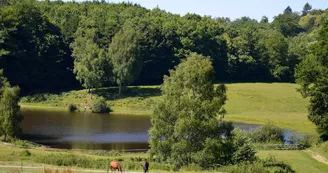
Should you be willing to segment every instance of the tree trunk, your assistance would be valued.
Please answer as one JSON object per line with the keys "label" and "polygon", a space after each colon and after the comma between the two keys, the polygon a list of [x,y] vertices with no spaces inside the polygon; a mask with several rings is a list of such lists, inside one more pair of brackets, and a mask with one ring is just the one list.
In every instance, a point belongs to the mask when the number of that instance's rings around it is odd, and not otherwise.
{"label": "tree trunk", "polygon": [[121,82],[119,85],[119,96],[121,96],[122,84]]}
{"label": "tree trunk", "polygon": [[4,137],[4,141],[6,141],[7,140],[7,136],[5,132]]}

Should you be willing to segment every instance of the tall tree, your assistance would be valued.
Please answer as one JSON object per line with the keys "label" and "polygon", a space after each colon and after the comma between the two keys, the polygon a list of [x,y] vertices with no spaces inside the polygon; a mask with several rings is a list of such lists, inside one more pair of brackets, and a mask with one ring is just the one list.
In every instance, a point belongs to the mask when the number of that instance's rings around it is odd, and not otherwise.
{"label": "tall tree", "polygon": [[283,14],[292,14],[293,12],[291,7],[289,6],[284,10]]}
{"label": "tall tree", "polygon": [[[3,85],[1,86],[0,107],[0,135],[4,135],[4,140],[6,141],[8,136],[9,137],[16,137],[20,135],[21,131],[20,127],[19,125],[23,118],[19,111],[20,107],[18,104],[19,100],[19,96],[20,88],[18,87],[11,87],[4,77],[1,74],[1,82]],[[2,69],[1,72],[2,74]]]}
{"label": "tall tree", "polygon": [[303,16],[307,15],[312,8],[312,6],[307,2],[304,6],[302,12],[302,16]]}
{"label": "tall tree", "polygon": [[[223,106],[226,100],[226,88],[224,84],[214,87],[215,76],[215,72],[208,57],[192,53],[187,59],[182,61],[174,70],[170,70],[170,76],[165,76],[162,88],[162,98],[157,104],[151,119],[152,126],[150,130],[150,142],[151,148],[149,152],[152,157],[156,157],[160,160],[172,160],[176,168],[193,163],[198,163],[202,166],[213,166],[217,164],[223,165],[232,163],[234,152],[234,146],[230,139],[234,138],[231,131],[234,128],[228,124],[219,127],[217,123],[216,117],[225,112]],[[246,157],[251,160],[252,157]],[[222,128],[224,126],[229,128]],[[225,134],[224,138],[221,136]]]}
{"label": "tall tree", "polygon": [[105,80],[105,65],[108,64],[108,56],[105,52],[105,50],[100,48],[97,43],[98,36],[97,35],[97,28],[79,28],[76,34],[78,35],[74,42],[72,43],[71,47],[73,48],[73,52],[72,56],[74,57],[74,73],[76,74],[76,78],[80,81],[83,86],[88,89],[101,87]]}
{"label": "tall tree", "polygon": [[263,16],[261,20],[261,23],[268,23],[269,21],[267,16]]}
{"label": "tall tree", "polygon": [[140,35],[134,29],[129,27],[126,27],[121,30],[115,35],[111,44],[110,43],[109,52],[111,61],[113,68],[114,77],[116,82],[119,86],[119,95],[121,95],[122,87],[129,84],[135,80],[136,80],[139,75],[143,65],[143,61],[140,55],[139,41]]}
{"label": "tall tree", "polygon": [[303,96],[310,98],[310,105],[308,108],[309,113],[308,118],[316,125],[319,136],[320,135],[321,139],[325,141],[328,140],[328,83],[328,22],[325,22],[319,32],[319,36],[317,41],[311,48],[312,53],[307,56],[297,67],[295,74],[296,80],[301,86],[300,90]]}
{"label": "tall tree", "polygon": [[267,50],[268,59],[268,63],[272,74],[276,79],[284,81],[290,81],[292,80],[287,77],[290,77],[293,69],[288,65],[288,45],[285,37],[280,33],[276,31],[271,31],[271,32],[265,41],[265,46]]}

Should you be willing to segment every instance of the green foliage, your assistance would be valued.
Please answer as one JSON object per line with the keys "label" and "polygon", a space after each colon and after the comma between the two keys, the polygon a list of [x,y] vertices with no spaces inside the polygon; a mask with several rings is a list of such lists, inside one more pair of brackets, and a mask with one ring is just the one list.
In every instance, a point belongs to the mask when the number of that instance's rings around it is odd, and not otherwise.
{"label": "green foliage", "polygon": [[288,13],[286,14],[279,14],[279,15],[275,17],[274,21],[272,23],[273,26],[277,29],[286,37],[291,36],[295,36],[301,32],[303,31],[303,30],[299,24],[300,16],[296,13]]}
{"label": "green foliage", "polygon": [[18,87],[2,87],[3,89],[2,96],[1,94],[0,101],[0,134],[4,135],[4,139],[5,141],[7,136],[12,137],[17,137],[19,136],[21,132],[21,128],[19,126],[20,122],[22,121],[23,117],[19,112],[20,106],[18,105],[20,88]]}
{"label": "green foliage", "polygon": [[312,6],[307,2],[304,6],[302,12],[302,16],[303,16],[307,15],[312,8]]}
{"label": "green foliage", "polygon": [[73,51],[72,55],[74,58],[74,72],[76,75],[76,77],[85,88],[97,88],[101,86],[104,81],[103,79],[105,74],[105,65],[108,64],[108,59],[105,50],[101,49],[97,43],[98,35],[96,28],[87,28],[85,29],[79,28],[76,34],[77,36],[75,40],[72,44]]}
{"label": "green foliage", "polygon": [[274,157],[270,156],[262,160],[257,160],[257,161],[250,164],[251,163],[238,163],[238,164],[225,167],[218,169],[220,172],[239,173],[278,173],[276,172],[283,173],[295,173],[295,171],[288,165],[282,162],[278,162]]}
{"label": "green foliage", "polygon": [[[4,73],[13,85],[19,85],[23,91],[39,90],[43,90],[46,88],[49,90],[57,89],[74,84],[73,76],[69,69],[73,66],[68,47],[62,38],[59,28],[51,23],[40,11],[37,2],[31,1],[16,1],[18,2],[0,9],[0,49],[1,55],[0,68],[4,68]],[[3,50],[7,51],[3,54]]]}
{"label": "green foliage", "polygon": [[69,112],[73,112],[78,110],[77,106],[73,104],[69,104],[68,106],[68,110]]}
{"label": "green foliage", "polygon": [[284,141],[284,135],[282,129],[276,126],[271,123],[268,123],[258,128],[252,132],[249,132],[249,136],[253,142],[260,143],[283,143]]}
{"label": "green foliage", "polygon": [[[306,52],[304,48],[308,46],[314,39],[319,26],[327,19],[327,12],[322,10],[311,10],[311,6],[307,3],[304,7],[302,16],[293,12],[289,6],[283,14],[277,15],[272,23],[268,23],[268,19],[264,16],[261,22],[245,17],[232,21],[228,18],[215,18],[193,14],[182,16],[172,14],[158,8],[150,10],[131,3],[101,3],[97,1],[79,3],[73,2],[50,1],[46,2],[33,0],[25,1],[6,0],[0,7],[0,68],[4,68],[4,73],[12,84],[20,86],[23,94],[29,93],[50,92],[81,87],[78,82],[85,88],[96,88],[113,85],[113,81],[123,85],[136,84],[161,84],[163,75],[168,75],[168,70],[173,68],[187,55],[193,52],[210,57],[216,74],[216,80],[232,82],[251,81],[275,81],[294,82],[293,74],[295,65],[304,57],[297,56]],[[300,46],[294,45],[300,33],[307,36],[301,42]]]}
{"label": "green foliage", "polygon": [[321,143],[321,147],[323,151],[328,153],[328,142],[327,141],[322,144]]}
{"label": "green foliage", "polygon": [[90,149],[89,154],[93,155],[104,156],[119,156],[123,155],[118,151],[114,150],[109,151],[103,150],[91,150]]}
{"label": "green foliage", "polygon": [[111,111],[109,107],[106,102],[106,99],[103,97],[97,97],[97,98],[93,100],[92,107],[92,112],[97,113],[107,113]]}
{"label": "green foliage", "polygon": [[247,139],[238,134],[232,133],[233,127],[231,123],[224,123],[218,127],[216,117],[225,112],[223,106],[226,100],[226,87],[223,85],[219,85],[215,88],[213,84],[215,78],[213,68],[210,61],[206,57],[193,53],[189,57],[177,66],[175,70],[170,70],[170,76],[165,76],[162,88],[162,98],[155,107],[154,113],[151,119],[152,127],[150,130],[150,142],[151,148],[149,152],[152,158],[162,161],[169,161],[173,163],[176,169],[192,164],[196,164],[203,168],[215,167],[245,160],[253,161],[255,152],[251,147]]}
{"label": "green foliage", "polygon": [[119,94],[121,95],[121,87],[129,84],[137,79],[140,73],[143,63],[143,61],[140,55],[139,40],[140,37],[138,32],[137,32],[132,28],[128,27],[124,27],[124,29],[122,29],[115,35],[111,44],[110,43],[109,52],[110,56],[113,67],[113,72],[115,76],[116,83],[120,86]]}
{"label": "green foliage", "polygon": [[23,140],[12,140],[11,143],[15,146],[21,148],[27,148],[40,147],[40,145],[38,144],[33,143],[29,141]]}
{"label": "green foliage", "polygon": [[21,151],[19,155],[25,157],[30,157],[31,156],[31,152],[28,150],[25,150]]}
{"label": "green foliage", "polygon": [[310,105],[308,109],[309,113],[308,118],[317,126],[317,130],[322,140],[328,140],[328,106],[327,108],[328,92],[328,58],[328,21],[322,27],[319,32],[318,41],[312,45],[311,50],[312,53],[307,56],[297,67],[295,74],[296,80],[301,86],[300,93],[305,97],[310,97]]}
{"label": "green foliage", "polygon": [[309,135],[306,135],[299,137],[297,141],[298,146],[301,150],[302,149],[310,148],[314,142],[313,140],[314,139],[309,136]]}
{"label": "green foliage", "polygon": [[283,14],[286,14],[284,15],[288,14],[292,14],[293,12],[290,6],[289,6],[284,10]]}

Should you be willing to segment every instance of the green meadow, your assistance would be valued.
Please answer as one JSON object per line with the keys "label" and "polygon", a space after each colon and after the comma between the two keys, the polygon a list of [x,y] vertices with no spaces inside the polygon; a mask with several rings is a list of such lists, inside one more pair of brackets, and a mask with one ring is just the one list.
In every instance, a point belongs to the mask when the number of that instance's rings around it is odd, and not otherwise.
{"label": "green meadow", "polygon": [[261,158],[264,158],[270,155],[274,156],[277,160],[282,161],[287,164],[291,166],[293,170],[294,170],[298,173],[324,173],[328,172],[328,165],[319,162],[313,158],[311,157],[311,153],[304,150],[283,151],[271,150],[269,151],[260,151],[256,154]]}

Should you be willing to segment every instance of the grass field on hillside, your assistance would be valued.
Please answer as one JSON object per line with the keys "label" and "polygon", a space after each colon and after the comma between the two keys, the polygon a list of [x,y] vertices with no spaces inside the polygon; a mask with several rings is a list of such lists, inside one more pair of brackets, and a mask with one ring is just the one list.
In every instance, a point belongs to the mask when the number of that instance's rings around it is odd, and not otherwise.
{"label": "grass field on hillside", "polygon": [[256,154],[261,158],[264,158],[270,155],[274,156],[278,161],[282,161],[290,165],[294,171],[295,170],[298,173],[327,173],[328,171],[328,165],[326,165],[317,161],[311,157],[311,154],[303,150],[297,150],[283,151],[271,150],[269,151],[260,151]]}
{"label": "grass field on hillside", "polygon": [[[295,90],[299,87],[297,84],[279,83],[241,83],[239,84],[227,84],[228,91],[227,92],[228,100],[226,105],[227,113],[225,120],[250,123],[259,124],[263,124],[269,121],[281,127],[313,135],[316,135],[315,127],[307,118],[307,110],[308,100],[302,98],[300,94]],[[114,113],[121,113],[145,115],[151,115],[154,103],[160,98],[161,92],[159,86],[140,86],[138,87],[129,87],[124,91],[122,96],[118,96],[118,89],[114,87],[110,88],[105,88],[94,91],[93,98],[99,95],[106,98]],[[62,109],[66,111],[68,104],[77,104],[82,110],[84,105],[92,106],[89,94],[83,89],[78,91],[73,91],[57,94],[44,94],[40,95],[23,97],[21,100],[21,107],[53,109]]]}

